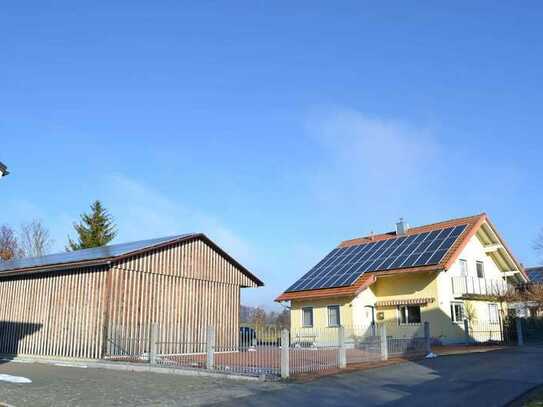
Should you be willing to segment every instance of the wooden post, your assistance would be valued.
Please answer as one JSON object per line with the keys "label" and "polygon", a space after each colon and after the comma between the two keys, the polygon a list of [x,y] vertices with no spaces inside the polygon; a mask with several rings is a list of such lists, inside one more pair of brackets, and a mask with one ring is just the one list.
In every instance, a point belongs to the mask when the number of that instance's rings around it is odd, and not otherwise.
{"label": "wooden post", "polygon": [[471,343],[469,331],[469,321],[466,319],[464,319],[464,323],[465,339],[465,344],[468,345]]}
{"label": "wooden post", "polygon": [[386,325],[382,324],[380,332],[380,340],[381,356],[381,360],[386,361],[384,360],[388,360],[388,345],[386,329]]}
{"label": "wooden post", "polygon": [[430,323],[427,321],[425,321],[424,324],[425,348],[426,355],[431,353],[431,342],[430,327]]}
{"label": "wooden post", "polygon": [[112,270],[108,269],[106,272],[106,278],[103,295],[103,321],[101,329],[102,330],[101,347],[101,357],[103,360],[106,356],[108,351],[108,345],[109,335],[111,335],[111,332],[109,332],[110,319],[110,315],[109,313],[111,297],[112,275]]}
{"label": "wooden post", "polygon": [[522,319],[518,317],[516,319],[517,343],[519,347],[524,345],[524,338],[522,328]]}
{"label": "wooden post", "polygon": [[158,361],[158,348],[159,332],[159,328],[158,323],[152,323],[151,325],[150,336],[150,363],[155,365]]}
{"label": "wooden post", "polygon": [[209,325],[206,331],[206,356],[207,354],[206,363],[206,368],[210,370],[214,368],[214,362],[215,340],[215,331],[213,326]]}
{"label": "wooden post", "polygon": [[347,361],[346,360],[345,334],[345,329],[342,325],[338,329],[338,343],[339,347],[338,352],[338,367],[341,368],[346,368]]}
{"label": "wooden post", "polygon": [[289,331],[284,328],[281,332],[281,378],[285,379],[289,377],[289,350],[290,346],[289,341]]}

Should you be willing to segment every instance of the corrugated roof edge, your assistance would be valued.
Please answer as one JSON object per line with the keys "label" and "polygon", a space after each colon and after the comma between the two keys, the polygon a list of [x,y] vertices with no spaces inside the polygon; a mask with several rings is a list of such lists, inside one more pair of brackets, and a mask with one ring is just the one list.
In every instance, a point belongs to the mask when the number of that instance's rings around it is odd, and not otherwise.
{"label": "corrugated roof edge", "polygon": [[174,237],[170,240],[151,245],[115,256],[106,257],[101,259],[94,259],[86,261],[59,263],[42,266],[14,269],[0,272],[0,277],[5,277],[23,274],[78,268],[90,267],[94,266],[107,265],[114,261],[121,260],[154,249],[165,247],[177,243],[194,239],[201,239],[211,246],[215,250],[231,262],[244,274],[252,280],[259,286],[263,286],[265,284],[253,274],[245,267],[221,248],[203,233],[190,233],[192,234],[179,235]]}

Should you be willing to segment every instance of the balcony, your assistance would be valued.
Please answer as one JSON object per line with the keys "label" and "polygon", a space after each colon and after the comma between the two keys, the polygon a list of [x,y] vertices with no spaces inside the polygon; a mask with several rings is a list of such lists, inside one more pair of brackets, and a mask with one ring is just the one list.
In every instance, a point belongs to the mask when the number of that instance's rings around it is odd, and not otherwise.
{"label": "balcony", "polygon": [[465,276],[460,276],[458,277],[452,277],[452,292],[455,297],[461,297],[467,295],[491,296],[502,295],[510,289],[510,285],[502,279],[489,279]]}

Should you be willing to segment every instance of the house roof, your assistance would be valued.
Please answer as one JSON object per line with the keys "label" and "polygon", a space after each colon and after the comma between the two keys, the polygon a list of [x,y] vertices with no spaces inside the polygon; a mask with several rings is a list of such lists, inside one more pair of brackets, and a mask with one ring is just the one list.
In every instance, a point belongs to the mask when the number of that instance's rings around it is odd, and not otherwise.
{"label": "house roof", "polygon": [[439,262],[436,264],[413,267],[393,268],[382,271],[374,271],[363,273],[350,286],[325,288],[297,291],[287,291],[277,297],[275,301],[286,301],[305,298],[320,298],[336,296],[356,295],[374,282],[378,276],[384,276],[402,273],[425,272],[432,272],[449,269],[456,260],[469,241],[486,222],[492,229],[505,251],[507,251],[518,270],[523,271],[522,267],[513,256],[503,240],[499,235],[498,235],[485,212],[477,215],[449,220],[416,227],[409,228],[405,235],[398,236],[395,231],[381,234],[367,236],[343,241],[339,244],[338,248],[348,248],[354,246],[366,245],[385,240],[396,239],[402,236],[407,236],[436,231],[446,228],[465,225],[466,227]]}
{"label": "house roof", "polygon": [[39,257],[18,259],[7,261],[0,261],[0,277],[16,275],[26,273],[51,271],[71,269],[103,265],[131,256],[177,243],[186,241],[199,239],[203,240],[233,264],[260,287],[264,283],[202,233],[185,234],[111,245],[54,254]]}
{"label": "house roof", "polygon": [[525,269],[526,272],[531,282],[543,283],[543,266],[539,266],[537,267],[530,267]]}

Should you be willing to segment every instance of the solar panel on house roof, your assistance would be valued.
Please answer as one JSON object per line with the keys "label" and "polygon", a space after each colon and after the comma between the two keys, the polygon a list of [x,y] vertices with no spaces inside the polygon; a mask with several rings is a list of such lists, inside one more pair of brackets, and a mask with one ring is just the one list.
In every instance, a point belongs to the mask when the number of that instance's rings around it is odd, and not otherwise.
{"label": "solar panel on house roof", "polygon": [[326,288],[351,286],[363,273],[438,264],[465,229],[467,225],[454,226],[423,233],[404,236],[342,248],[337,248],[332,251],[306,274],[285,291],[290,292]]}
{"label": "solar panel on house roof", "polygon": [[35,267],[47,266],[52,265],[102,259],[119,256],[171,241],[190,236],[190,234],[181,235],[152,239],[112,245],[55,254],[40,257],[17,259],[8,261],[0,262],[0,273],[6,271]]}
{"label": "solar panel on house roof", "polygon": [[531,282],[542,283],[543,283],[543,267],[535,267],[531,268],[527,268],[526,271],[528,275]]}

